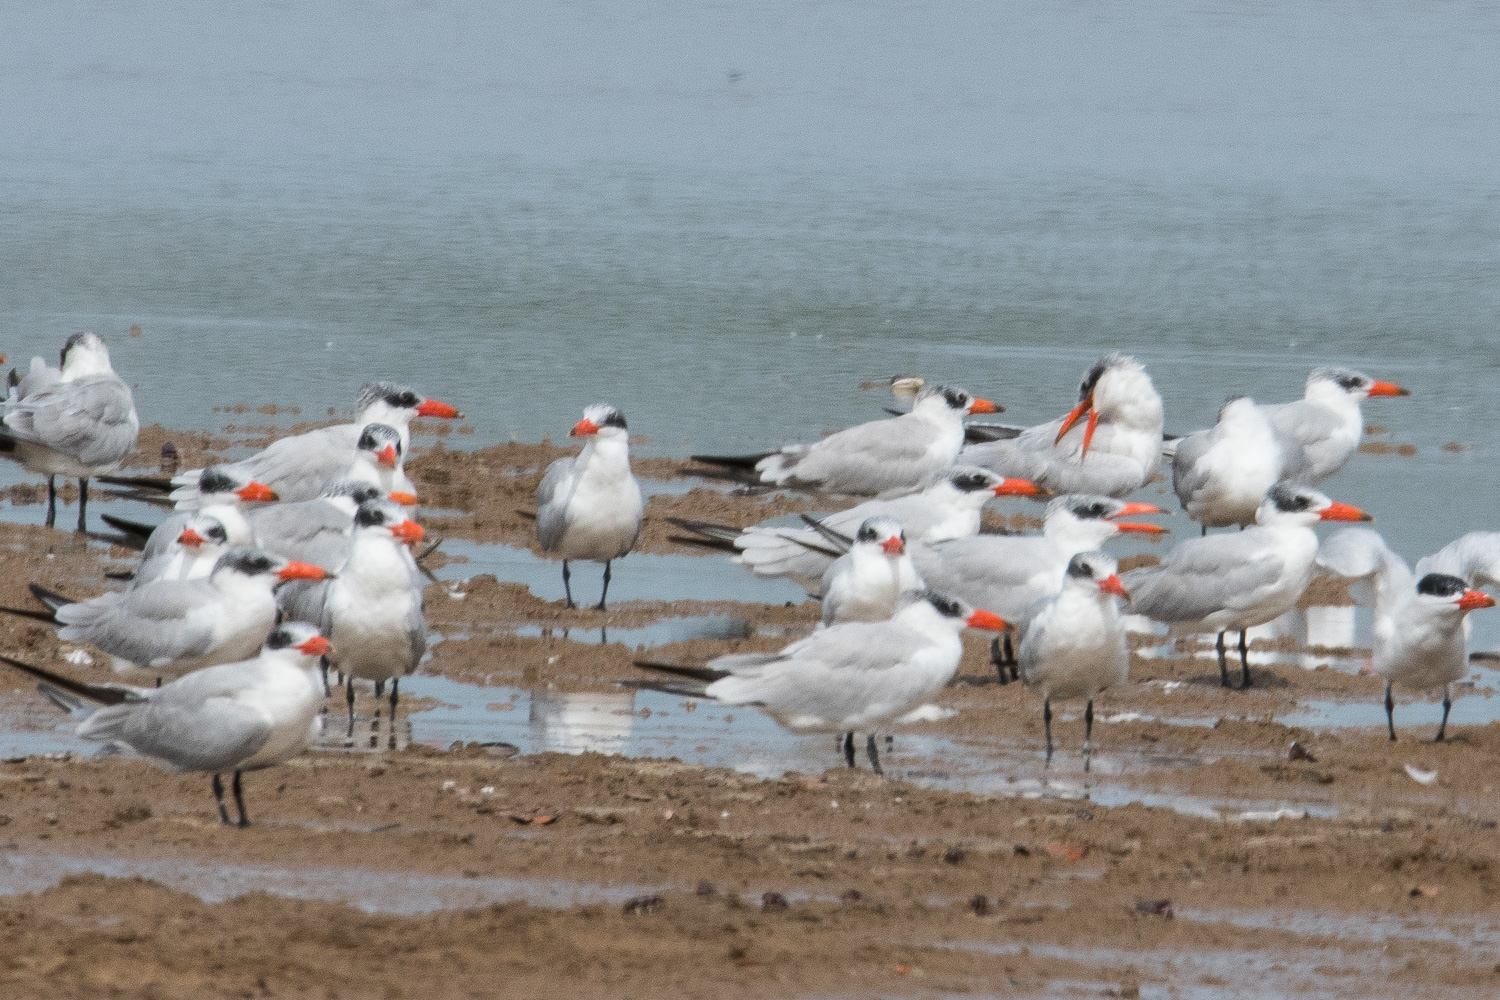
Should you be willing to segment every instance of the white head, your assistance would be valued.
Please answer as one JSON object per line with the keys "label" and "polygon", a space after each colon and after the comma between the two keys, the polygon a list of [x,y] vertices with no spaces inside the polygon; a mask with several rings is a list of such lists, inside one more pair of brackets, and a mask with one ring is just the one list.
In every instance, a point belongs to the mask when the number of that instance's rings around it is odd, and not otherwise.
{"label": "white head", "polygon": [[937,385],[926,385],[916,395],[913,411],[939,415],[956,415],[961,417],[973,414],[990,414],[1003,412],[1003,408],[989,400],[972,396],[964,390]]}
{"label": "white head", "polygon": [[613,442],[628,445],[628,431],[626,421],[622,413],[615,407],[606,403],[597,403],[585,408],[583,418],[569,431],[569,436],[583,438],[586,443],[590,441]]}
{"label": "white head", "polygon": [[1269,490],[1256,515],[1256,523],[1263,526],[1280,526],[1285,525],[1310,527],[1320,521],[1373,521],[1373,517],[1354,506],[1333,501],[1316,489],[1288,481],[1281,481]]}
{"label": "white head", "polygon": [[1148,503],[1123,501],[1106,496],[1086,494],[1068,494],[1050,501],[1044,516],[1044,536],[1058,541],[1083,545],[1083,549],[1094,549],[1119,533],[1164,534],[1168,530],[1152,523],[1121,521],[1117,519],[1128,516],[1164,513],[1161,508]]}
{"label": "white head", "polygon": [[362,387],[356,398],[357,423],[364,424],[377,422],[388,424],[398,428],[407,428],[414,417],[429,417],[447,419],[461,418],[462,414],[451,405],[422,397],[409,387],[395,383],[383,381],[368,383]]}
{"label": "white head", "polygon": [[991,471],[975,466],[956,465],[932,474],[927,481],[925,492],[948,495],[960,500],[964,504],[977,508],[997,496],[1018,496],[1039,497],[1047,495],[1047,491],[1028,480],[1002,477]]}
{"label": "white head", "polygon": [[1362,372],[1335,366],[1326,366],[1312,370],[1305,386],[1304,398],[1332,400],[1343,398],[1350,400],[1357,404],[1372,396],[1401,396],[1410,395],[1409,391],[1395,384],[1376,380]]}
{"label": "white head", "polygon": [[235,580],[263,581],[272,586],[295,579],[320,580],[332,578],[332,574],[317,566],[302,562],[293,561],[257,548],[241,547],[228,550],[219,558],[210,576],[215,583],[226,583]]}
{"label": "white head", "polygon": [[278,501],[279,497],[269,486],[254,480],[231,465],[212,465],[203,470],[198,481],[199,507],[214,504],[235,505],[241,503]]}
{"label": "white head", "polygon": [[263,654],[295,657],[298,666],[309,669],[315,665],[317,660],[331,651],[331,647],[327,639],[321,635],[316,627],[308,623],[297,621],[287,621],[277,626],[266,639],[263,648]]}
{"label": "white head", "polygon": [[1482,591],[1470,588],[1462,578],[1445,574],[1431,573],[1422,577],[1416,584],[1415,600],[1424,613],[1451,618],[1456,625],[1469,611],[1496,606],[1496,600]]}
{"label": "white head", "polygon": [[893,620],[902,619],[915,623],[935,624],[955,632],[965,627],[993,631],[1005,631],[1013,628],[1005,620],[989,611],[975,609],[964,601],[931,589],[905,591],[898,598]]}
{"label": "white head", "polygon": [[1118,566],[1116,559],[1098,550],[1074,554],[1065,571],[1064,586],[1082,588],[1099,594],[1103,601],[1117,596],[1129,603],[1130,596],[1117,574]]}
{"label": "white head", "polygon": [[217,517],[197,512],[176,539],[179,545],[194,552],[200,558],[216,558],[228,549],[228,534],[224,525]]}
{"label": "white head", "polygon": [[1101,421],[1148,432],[1160,433],[1163,422],[1162,401],[1144,367],[1134,357],[1113,353],[1102,358],[1086,372],[1080,384],[1077,404],[1064,419],[1055,441],[1060,441],[1082,416],[1087,415],[1081,455],[1086,455],[1097,426]]}
{"label": "white head", "polygon": [[385,499],[373,499],[361,504],[355,514],[354,525],[356,533],[386,537],[391,537],[404,544],[409,545],[422,541],[426,534],[419,524],[408,517],[402,506]]}
{"label": "white head", "polygon": [[893,518],[885,516],[876,516],[867,519],[861,524],[854,538],[854,548],[872,552],[894,561],[906,555],[906,536],[901,524]]}
{"label": "white head", "polygon": [[70,336],[61,349],[60,362],[60,369],[65,375],[74,376],[112,371],[109,353],[102,339],[92,332],[79,332]]}

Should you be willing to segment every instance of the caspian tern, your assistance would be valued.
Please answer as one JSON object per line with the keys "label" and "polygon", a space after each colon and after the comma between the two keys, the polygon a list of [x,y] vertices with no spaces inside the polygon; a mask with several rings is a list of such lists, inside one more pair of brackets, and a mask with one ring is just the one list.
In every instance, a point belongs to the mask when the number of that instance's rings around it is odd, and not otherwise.
{"label": "caspian tern", "polygon": [[360,434],[352,462],[335,478],[334,483],[360,482],[378,488],[387,499],[408,506],[415,506],[418,501],[415,486],[404,471],[404,460],[406,449],[399,430],[389,425],[376,423],[366,426]]}
{"label": "caspian tern", "polygon": [[899,522],[889,517],[877,516],[868,519],[861,524],[848,551],[829,566],[822,581],[822,625],[827,626],[845,622],[871,622],[888,620],[894,614],[901,594],[908,591],[926,589],[908,554],[905,535]]}
{"label": "caspian tern", "polygon": [[[33,592],[50,610],[52,619],[62,626],[56,634],[65,641],[90,643],[113,657],[116,671],[137,668],[179,675],[195,669],[250,658],[260,647],[276,622],[275,587],[282,582],[297,579],[319,580],[328,574],[318,566],[290,561],[256,549],[238,548],[223,554],[207,578],[184,580],[158,580],[125,592],[108,592],[77,603],[33,586]],[[20,612],[32,617],[48,617],[39,613]]]}
{"label": "caspian tern", "polygon": [[83,718],[76,733],[82,738],[124,746],[177,772],[210,773],[221,822],[232,824],[224,804],[222,776],[230,772],[240,828],[250,826],[242,795],[241,773],[277,765],[299,754],[313,742],[322,692],[312,668],[329,650],[329,643],[310,625],[289,622],[272,630],[255,658],[200,669],[156,688],[86,684],[2,655],[0,660],[41,679],[40,690],[63,709]]}
{"label": "caspian tern", "polygon": [[585,440],[578,456],[561,458],[550,464],[537,490],[537,539],[542,550],[560,556],[568,608],[576,607],[571,596],[569,560],[604,562],[603,586],[597,610],[605,610],[612,561],[628,554],[639,536],[644,507],[640,487],[630,468],[626,420],[618,409],[608,404],[590,405],[568,435]]}
{"label": "caspian tern", "polygon": [[1086,772],[1090,767],[1094,698],[1104,689],[1128,680],[1129,656],[1125,630],[1115,598],[1130,599],[1117,573],[1117,560],[1099,551],[1076,553],[1067,564],[1062,588],[1034,610],[1017,650],[1020,678],[1030,690],[1042,695],[1047,762],[1053,757],[1051,700],[1086,699],[1084,755]]}
{"label": "caspian tern", "polygon": [[[356,399],[357,415],[354,423],[337,425],[278,440],[251,457],[232,464],[232,468],[273,489],[286,502],[315,499],[329,483],[342,479],[354,456],[364,429],[372,424],[386,424],[400,434],[400,449],[403,454],[409,449],[410,421],[416,417],[459,418],[461,413],[448,404],[422,398],[409,388],[386,382],[367,384]],[[181,504],[194,504],[201,470],[189,470],[174,476],[172,499]]]}
{"label": "caspian tern", "polygon": [[756,706],[793,732],[843,732],[846,763],[854,767],[854,732],[867,733],[867,750],[873,770],[881,773],[874,733],[937,694],[955,674],[963,653],[960,632],[966,627],[998,631],[1010,627],[999,617],[928,589],[903,594],[896,614],[886,621],[842,623],[821,629],[773,654],[736,654],[720,657],[699,668],[638,661],[638,666],[679,675],[707,686],[691,691],[666,686],[674,693],[697,693],[730,705]]}
{"label": "caspian tern", "polygon": [[1269,622],[1294,608],[1313,578],[1319,542],[1313,526],[1321,521],[1369,521],[1371,516],[1351,505],[1335,502],[1313,488],[1283,481],[1272,488],[1258,511],[1256,524],[1241,532],[1213,535],[1182,541],[1157,565],[1127,572],[1123,579],[1132,596],[1134,612],[1166,624],[1193,623],[1218,633],[1217,648],[1222,686],[1229,686],[1223,633],[1239,630],[1243,688],[1251,684],[1245,629]]}
{"label": "caspian tern", "polygon": [[1378,381],[1362,373],[1339,367],[1323,367],[1314,370],[1307,380],[1303,399],[1287,403],[1261,407],[1278,434],[1283,455],[1282,478],[1311,485],[1315,485],[1342,469],[1357,449],[1364,427],[1360,404],[1367,398],[1411,395],[1407,390],[1390,382]]}
{"label": "caspian tern", "polygon": [[125,590],[132,590],[156,580],[187,580],[208,577],[218,560],[231,546],[226,528],[219,519],[199,510],[172,516],[168,521],[177,522],[171,526],[165,524],[152,533],[143,550],[141,563],[127,584]]}
{"label": "caspian tern", "polygon": [[[1004,439],[966,446],[957,461],[990,469],[1002,475],[1028,479],[1055,493],[1086,493],[1122,497],[1136,491],[1158,473],[1162,448],[1163,403],[1144,367],[1132,357],[1115,353],[1102,358],[1085,375],[1080,385],[1077,405],[1063,418],[1028,428],[996,427]],[[985,433],[984,425],[970,427],[971,436]]]}
{"label": "caspian tern", "polygon": [[1317,564],[1335,575],[1350,579],[1371,578],[1374,584],[1373,667],[1385,680],[1385,703],[1390,741],[1395,741],[1393,683],[1420,692],[1443,690],[1443,715],[1435,740],[1443,741],[1452,702],[1452,685],[1468,673],[1467,638],[1469,630],[1467,615],[1472,610],[1497,606],[1494,597],[1471,587],[1462,575],[1423,569],[1465,548],[1454,542],[1437,555],[1419,561],[1417,575],[1372,529],[1350,528],[1326,538],[1318,551]]}
{"label": "caspian tern", "polygon": [[289,586],[279,596],[278,603],[287,619],[311,622],[335,645],[328,662],[345,676],[350,733],[353,728],[354,678],[375,681],[377,698],[388,680],[391,685],[390,702],[393,721],[398,701],[399,678],[414,672],[427,647],[422,578],[408,547],[424,538],[422,527],[406,517],[402,507],[385,500],[370,500],[358,506],[346,557],[331,580]]}
{"label": "caspian tern", "polygon": [[855,496],[893,497],[919,489],[931,475],[954,464],[964,443],[964,419],[967,415],[999,412],[1001,408],[989,400],[975,397],[960,389],[926,385],[918,394],[911,412],[845,429],[810,445],[794,444],[768,454],[738,457],[692,456],[695,461],[753,472],[754,481],[775,486]]}
{"label": "caspian tern", "polygon": [[[1092,551],[1122,533],[1161,535],[1167,530],[1150,523],[1120,521],[1124,517],[1163,512],[1154,505],[1099,496],[1076,494],[1055,498],[1047,507],[1042,536],[1008,536],[986,535],[911,545],[912,562],[927,585],[951,593],[973,604],[990,608],[1022,629],[1035,609],[1062,588],[1069,560],[1080,552]],[[992,650],[1002,683],[1016,677],[1018,667],[997,641]]]}
{"label": "caspian tern", "polygon": [[129,386],[114,372],[106,346],[96,334],[84,332],[70,336],[61,350],[60,368],[50,369],[40,357],[34,357],[25,378],[11,370],[0,433],[0,451],[8,452],[27,469],[48,476],[47,527],[55,526],[57,475],[79,479],[80,495],[77,531],[85,531],[88,478],[115,472],[135,448],[140,425]]}
{"label": "caspian tern", "polygon": [[[1004,478],[987,470],[969,466],[953,466],[930,475],[923,491],[887,500],[869,500],[851,508],[821,517],[823,526],[851,536],[861,523],[872,517],[889,517],[901,524],[910,542],[928,542],[975,535],[979,532],[983,505],[998,496],[1038,496],[1046,493],[1028,481]],[[842,550],[830,550],[813,529],[760,525],[741,530],[720,525],[673,519],[673,523],[703,538],[738,551],[738,560],[758,576],[790,578],[814,596],[821,596],[823,575]]]}
{"label": "caspian tern", "polygon": [[1254,524],[1256,513],[1270,488],[1281,480],[1284,461],[1279,438],[1264,409],[1247,397],[1233,397],[1224,404],[1215,427],[1183,437],[1176,443],[1172,465],[1174,490],[1188,515],[1202,525],[1205,535],[1208,527]]}

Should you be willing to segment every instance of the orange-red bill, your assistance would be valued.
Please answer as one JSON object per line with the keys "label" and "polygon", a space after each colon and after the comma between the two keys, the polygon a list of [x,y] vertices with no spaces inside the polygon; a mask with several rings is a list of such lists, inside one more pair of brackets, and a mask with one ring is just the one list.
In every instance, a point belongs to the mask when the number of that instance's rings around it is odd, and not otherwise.
{"label": "orange-red bill", "polygon": [[893,536],[884,540],[880,543],[883,550],[887,555],[899,555],[905,553],[905,543],[902,538]]}
{"label": "orange-red bill", "polygon": [[1103,592],[1118,596],[1127,601],[1131,601],[1131,597],[1118,575],[1113,574],[1098,583],[1099,589]]}
{"label": "orange-red bill", "polygon": [[178,540],[181,545],[196,548],[202,545],[206,540],[193,529],[190,527],[183,530]]}
{"label": "orange-red bill", "polygon": [[966,620],[966,625],[970,628],[994,631],[1005,631],[1010,630],[1012,626],[999,616],[986,610],[975,610]]}
{"label": "orange-red bill", "polygon": [[397,452],[394,444],[387,444],[376,456],[378,463],[384,466],[391,467],[395,467],[397,460]]}
{"label": "orange-red bill", "polygon": [[1368,392],[1369,396],[1409,396],[1411,392],[1393,383],[1382,381],[1375,381]]}
{"label": "orange-red bill", "polygon": [[1123,533],[1161,534],[1169,533],[1169,530],[1158,525],[1144,522],[1114,522],[1117,530]]}
{"label": "orange-red bill", "polygon": [[579,421],[569,432],[569,436],[576,437],[588,436],[598,433],[600,427],[586,418]]}
{"label": "orange-red bill", "polygon": [[403,506],[416,506],[420,503],[417,495],[410,493],[396,491],[388,493],[388,499],[393,502]]}
{"label": "orange-red bill", "polygon": [[391,534],[408,545],[422,541],[425,536],[425,531],[417,522],[408,519],[390,527]]}
{"label": "orange-red bill", "polygon": [[1109,516],[1111,519],[1121,517],[1166,513],[1162,508],[1146,502],[1133,501],[1124,503],[1120,510]]}
{"label": "orange-red bill", "polygon": [[1044,490],[1032,481],[1018,478],[1006,478],[993,489],[996,496],[1035,496],[1043,494]]}
{"label": "orange-red bill", "polygon": [[1002,408],[992,401],[983,398],[973,397],[969,411],[970,414],[992,414],[1004,411]]}
{"label": "orange-red bill", "polygon": [[305,562],[291,561],[278,574],[279,578],[284,581],[297,579],[318,580],[326,579],[331,575],[322,568]]}
{"label": "orange-red bill", "polygon": [[1485,608],[1495,607],[1497,603],[1496,599],[1482,591],[1470,589],[1463,593],[1457,603],[1458,607],[1466,611]]}
{"label": "orange-red bill", "polygon": [[329,640],[322,636],[314,636],[296,647],[301,652],[310,656],[325,656],[332,650]]}
{"label": "orange-red bill", "polygon": [[1088,417],[1080,455],[1080,462],[1086,457],[1093,437],[1097,428],[1099,417],[1097,410],[1090,409],[1088,413]]}
{"label": "orange-red bill", "polygon": [[417,410],[418,416],[448,419],[462,418],[462,413],[451,405],[434,400],[423,400]]}
{"label": "orange-red bill", "polygon": [[1374,521],[1373,516],[1352,505],[1339,502],[1332,502],[1329,506],[1321,511],[1319,515],[1321,520],[1336,521]]}
{"label": "orange-red bill", "polygon": [[273,502],[279,499],[278,494],[268,486],[259,482],[253,481],[234,491],[241,500],[247,502]]}
{"label": "orange-red bill", "polygon": [[1086,397],[1065,416],[1061,427],[1054,441],[1054,447],[1069,432],[1083,414],[1092,410],[1093,404],[1093,398],[1091,394]]}

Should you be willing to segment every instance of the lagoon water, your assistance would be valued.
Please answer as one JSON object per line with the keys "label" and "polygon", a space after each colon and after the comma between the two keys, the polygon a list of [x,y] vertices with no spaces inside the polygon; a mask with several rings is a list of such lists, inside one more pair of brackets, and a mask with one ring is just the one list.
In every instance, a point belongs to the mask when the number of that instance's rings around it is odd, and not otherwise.
{"label": "lagoon water", "polygon": [[215,404],[278,402],[321,416],[374,374],[404,379],[467,410],[478,432],[463,442],[562,435],[586,401],[619,403],[654,454],[757,448],[877,416],[889,399],[858,383],[912,371],[1000,399],[1018,421],[1046,420],[1070,407],[1079,373],[1105,349],[1126,349],[1146,359],[1167,402],[1170,429],[1202,427],[1229,393],[1290,399],[1314,364],[1343,362],[1411,387],[1413,398],[1370,403],[1366,417],[1419,449],[1415,457],[1360,455],[1328,491],[1373,510],[1391,541],[1412,558],[1494,518],[1500,272],[1500,23],[1494,4],[952,4],[432,3],[126,6],[88,2],[5,6],[0,21],[0,348],[21,363],[83,327],[105,334],[148,422],[212,427]]}

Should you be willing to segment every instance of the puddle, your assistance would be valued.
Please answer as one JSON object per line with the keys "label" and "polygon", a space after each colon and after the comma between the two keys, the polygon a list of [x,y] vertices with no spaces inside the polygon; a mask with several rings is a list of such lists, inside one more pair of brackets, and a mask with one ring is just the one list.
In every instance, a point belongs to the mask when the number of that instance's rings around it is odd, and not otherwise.
{"label": "puddle", "polygon": [[[808,599],[801,587],[783,579],[761,579],[725,558],[635,553],[613,563],[609,599],[613,601],[721,600],[776,604],[798,604]],[[534,596],[550,601],[564,599],[561,562],[543,559],[523,548],[453,539],[443,543],[448,556],[465,556],[466,562],[449,563],[436,571],[439,580],[461,581],[480,574],[493,574],[499,581],[523,583]],[[573,598],[581,604],[596,602],[602,585],[602,565],[585,562],[571,562]]]}
{"label": "puddle", "polygon": [[141,877],[214,904],[259,891],[283,898],[345,902],[365,912],[411,916],[442,910],[474,908],[498,903],[523,902],[547,908],[567,908],[588,904],[621,904],[634,897],[661,890],[643,886],[607,886],[556,879],[445,876],[330,867],[288,868],[218,862],[206,863],[183,858],[143,859],[12,853],[2,856],[0,894],[15,895],[44,891],[69,875],[96,874],[114,878]]}
{"label": "puddle", "polygon": [[1176,909],[1176,918],[1205,923],[1227,923],[1238,927],[1287,931],[1299,935],[1336,937],[1340,940],[1379,943],[1395,940],[1452,944],[1471,949],[1500,952],[1500,925],[1457,918],[1439,924],[1428,918],[1368,912],[1355,915],[1327,914],[1287,909],[1254,911],[1239,911]]}
{"label": "puddle", "polygon": [[793,625],[755,624],[746,619],[726,614],[663,618],[644,626],[629,628],[588,628],[526,625],[485,633],[451,633],[443,638],[457,640],[472,638],[476,635],[512,635],[529,638],[562,637],[585,643],[619,643],[638,649],[703,638],[723,640],[742,639],[755,636],[797,638],[806,634],[811,628],[809,624],[798,623]]}

